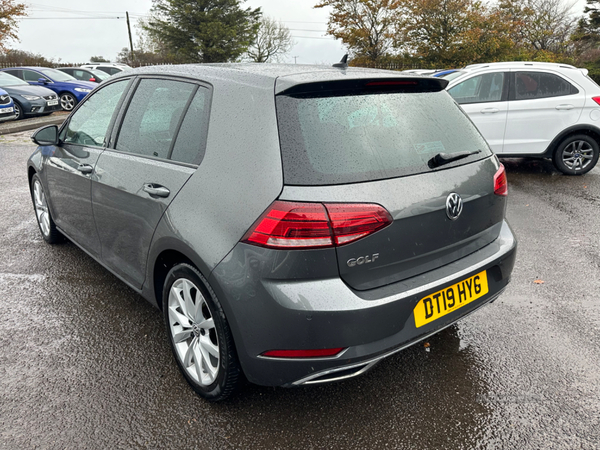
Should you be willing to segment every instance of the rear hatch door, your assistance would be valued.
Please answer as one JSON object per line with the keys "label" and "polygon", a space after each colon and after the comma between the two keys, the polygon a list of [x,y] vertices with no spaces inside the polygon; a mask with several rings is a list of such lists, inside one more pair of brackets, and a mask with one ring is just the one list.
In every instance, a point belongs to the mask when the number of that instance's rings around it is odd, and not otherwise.
{"label": "rear hatch door", "polygon": [[[295,87],[277,96],[277,101],[285,185],[281,200],[332,203],[374,203],[383,206],[393,218],[392,224],[370,235],[336,249],[340,276],[351,287],[358,290],[367,290],[413,277],[449,263],[476,251],[497,238],[504,217],[506,197],[494,195],[494,177],[501,166],[476,128],[441,86],[426,79],[357,80],[352,90],[333,83],[325,83],[317,89],[308,85]],[[463,207],[456,216],[458,201]]]}

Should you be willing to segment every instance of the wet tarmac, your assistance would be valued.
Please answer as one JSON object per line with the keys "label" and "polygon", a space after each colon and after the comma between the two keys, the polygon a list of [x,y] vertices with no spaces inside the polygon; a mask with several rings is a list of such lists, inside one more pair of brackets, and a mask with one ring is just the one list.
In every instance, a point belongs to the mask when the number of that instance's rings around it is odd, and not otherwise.
{"label": "wet tarmac", "polygon": [[220,449],[224,448],[281,449],[345,448],[457,449],[600,449],[600,166],[584,177],[563,177],[544,161],[505,160],[509,178],[509,219],[519,239],[519,253],[511,285],[500,299],[432,338],[386,360],[365,376],[337,384],[293,389],[274,389],[248,385],[232,399],[222,404],[209,404],[194,394],[180,374],[169,349],[161,314],[70,242],[52,247],[43,242],[35,221],[28,190],[25,163],[33,148],[24,134],[3,136],[0,140],[0,328],[0,449]]}

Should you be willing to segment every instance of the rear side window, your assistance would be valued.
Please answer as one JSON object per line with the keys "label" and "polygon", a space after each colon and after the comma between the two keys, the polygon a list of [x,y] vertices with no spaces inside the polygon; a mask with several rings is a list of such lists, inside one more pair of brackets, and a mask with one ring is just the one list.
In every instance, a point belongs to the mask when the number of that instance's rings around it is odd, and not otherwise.
{"label": "rear side window", "polygon": [[546,98],[569,95],[578,93],[578,90],[563,78],[553,74],[540,72],[517,72],[514,74],[515,100],[524,100]]}
{"label": "rear side window", "polygon": [[[325,185],[360,182],[389,178],[439,170],[479,160],[491,154],[488,145],[472,123],[446,92],[388,93],[308,98],[281,95],[277,97],[277,109],[285,182],[289,185]],[[429,168],[428,161],[438,153],[453,153],[478,150],[482,152],[434,169]]]}
{"label": "rear side window", "polygon": [[18,78],[23,79],[23,75],[22,70],[17,70],[11,69],[13,70],[6,70],[5,72]]}
{"label": "rear side window", "polygon": [[181,120],[190,99],[198,87],[194,84],[170,80],[154,79],[142,79],[137,88],[128,108],[122,124],[116,146],[117,150],[148,156],[167,159]]}
{"label": "rear side window", "polygon": [[111,67],[102,66],[98,66],[97,69],[100,70],[101,70],[109,74],[109,75],[113,75],[117,73],[121,72],[121,70],[117,68]]}
{"label": "rear side window", "polygon": [[498,102],[502,100],[502,96],[504,81],[504,73],[489,73],[473,77],[460,83],[448,90],[451,96],[460,104],[480,103],[493,102]]}

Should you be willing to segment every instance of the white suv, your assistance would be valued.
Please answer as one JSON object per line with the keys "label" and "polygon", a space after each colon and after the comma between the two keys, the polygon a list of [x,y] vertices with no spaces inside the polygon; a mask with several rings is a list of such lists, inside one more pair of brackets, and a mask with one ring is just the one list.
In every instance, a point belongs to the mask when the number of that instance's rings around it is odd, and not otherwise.
{"label": "white suv", "polygon": [[551,158],[558,170],[566,174],[575,175],[587,173],[596,165],[599,156],[600,130],[600,86],[587,76],[587,70],[563,64],[528,62],[505,62],[472,65],[460,70],[460,75],[452,79],[447,88],[449,92],[470,117],[498,156],[519,156]]}

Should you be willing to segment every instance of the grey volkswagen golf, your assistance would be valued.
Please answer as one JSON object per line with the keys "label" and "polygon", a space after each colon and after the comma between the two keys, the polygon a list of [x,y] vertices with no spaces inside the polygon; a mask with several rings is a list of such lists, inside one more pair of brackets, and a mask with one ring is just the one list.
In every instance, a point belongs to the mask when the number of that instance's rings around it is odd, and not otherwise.
{"label": "grey volkswagen golf", "polygon": [[59,128],[51,126],[38,130],[32,138],[39,146],[27,163],[34,209],[43,238],[50,244],[68,238],[163,312],[175,360],[193,389],[208,400],[222,400],[231,394],[243,377],[258,385],[290,387],[336,381],[362,374],[384,358],[435,333],[497,298],[508,284],[516,255],[516,241],[505,219],[507,184],[505,170],[472,123],[444,89],[448,81],[366,69],[291,65],[188,65],[144,68],[114,76],[86,98]]}

